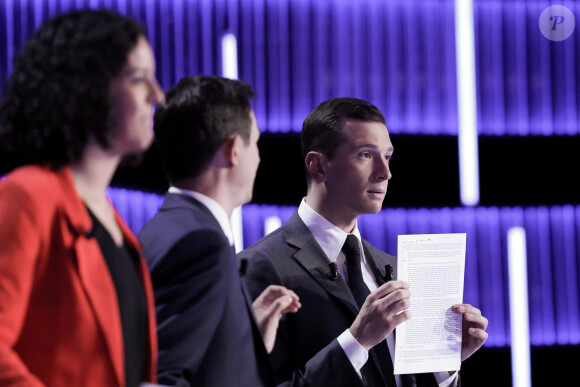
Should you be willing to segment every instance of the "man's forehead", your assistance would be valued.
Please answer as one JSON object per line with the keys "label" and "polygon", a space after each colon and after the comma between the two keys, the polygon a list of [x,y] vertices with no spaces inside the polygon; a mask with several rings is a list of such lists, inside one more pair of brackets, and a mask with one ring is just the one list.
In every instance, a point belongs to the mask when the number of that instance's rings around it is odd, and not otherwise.
{"label": "man's forehead", "polygon": [[354,143],[356,147],[364,146],[386,147],[393,148],[390,138],[389,133],[384,123],[378,122],[348,121],[350,122],[345,122],[345,126],[343,128],[343,141]]}

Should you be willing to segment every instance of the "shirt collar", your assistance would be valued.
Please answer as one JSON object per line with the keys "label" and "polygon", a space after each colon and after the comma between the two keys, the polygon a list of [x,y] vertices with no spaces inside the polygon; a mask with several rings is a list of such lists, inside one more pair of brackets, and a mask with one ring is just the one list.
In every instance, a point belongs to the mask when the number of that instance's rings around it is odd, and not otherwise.
{"label": "shirt collar", "polygon": [[[348,234],[341,230],[315,211],[302,199],[301,203],[298,209],[298,215],[305,224],[331,262],[336,262],[338,256],[341,251]],[[352,234],[356,236],[359,241],[359,246],[362,252],[361,237],[358,227],[358,223],[356,223],[354,228]],[[363,253],[361,254],[362,262],[366,263]]]}
{"label": "shirt collar", "polygon": [[171,186],[168,191],[170,193],[186,195],[192,197],[197,200],[205,206],[212,214],[218,222],[228,240],[231,246],[234,244],[233,234],[229,218],[226,212],[220,204],[211,198],[198,192]]}

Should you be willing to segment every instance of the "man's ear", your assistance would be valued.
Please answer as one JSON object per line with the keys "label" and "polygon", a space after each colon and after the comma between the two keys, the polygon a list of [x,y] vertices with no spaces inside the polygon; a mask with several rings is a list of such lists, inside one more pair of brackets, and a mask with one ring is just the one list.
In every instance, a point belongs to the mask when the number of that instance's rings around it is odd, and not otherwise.
{"label": "man's ear", "polygon": [[240,154],[239,147],[241,144],[242,138],[238,135],[232,135],[227,137],[222,146],[225,160],[227,161],[229,165],[237,165],[239,162],[239,158]]}
{"label": "man's ear", "polygon": [[324,155],[319,152],[311,151],[306,155],[305,160],[305,166],[313,180],[317,182],[321,182],[325,181],[326,175],[326,159]]}

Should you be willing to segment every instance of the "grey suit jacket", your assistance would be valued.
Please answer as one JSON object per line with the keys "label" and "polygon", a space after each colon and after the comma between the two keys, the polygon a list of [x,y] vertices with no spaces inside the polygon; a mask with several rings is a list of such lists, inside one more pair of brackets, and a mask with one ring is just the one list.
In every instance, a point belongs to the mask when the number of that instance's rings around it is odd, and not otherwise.
{"label": "grey suit jacket", "polygon": [[[248,267],[244,279],[252,298],[257,297],[268,284],[278,284],[290,288],[299,295],[302,306],[298,313],[285,315],[281,321],[274,350],[270,355],[277,383],[299,378],[307,385],[322,386],[362,386],[363,383],[335,339],[353,323],[359,311],[348,285],[341,278],[331,279],[328,259],[296,211],[291,218],[280,228],[237,255],[243,259],[247,259]],[[384,265],[389,264],[394,265],[396,278],[396,258],[377,249],[364,240],[362,240],[365,256],[378,283],[382,285],[385,272]],[[435,379],[431,373],[404,377],[404,386],[421,386],[430,387],[437,386]],[[371,357],[369,361],[380,361]]]}

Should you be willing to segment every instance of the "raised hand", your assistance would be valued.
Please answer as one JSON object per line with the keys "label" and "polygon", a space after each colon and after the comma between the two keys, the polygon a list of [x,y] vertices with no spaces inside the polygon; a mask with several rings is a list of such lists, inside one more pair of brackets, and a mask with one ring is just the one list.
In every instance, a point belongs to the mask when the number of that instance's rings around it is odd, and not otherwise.
{"label": "raised hand", "polygon": [[469,304],[459,304],[453,306],[453,311],[463,315],[462,322],[462,340],[461,361],[464,361],[474,353],[484,344],[488,337],[488,333],[486,331],[488,324],[488,320],[482,315],[480,310]]}
{"label": "raised hand", "polygon": [[274,347],[279,321],[283,314],[290,312],[294,313],[298,311],[301,306],[298,296],[291,290],[279,285],[269,285],[256,299],[252,305],[256,318],[267,352],[270,353]]}
{"label": "raised hand", "polygon": [[408,309],[410,305],[408,285],[405,281],[389,281],[368,295],[359,313],[350,328],[350,332],[363,347],[368,350],[385,339],[389,335],[392,333],[396,326],[409,319],[411,315]]}

